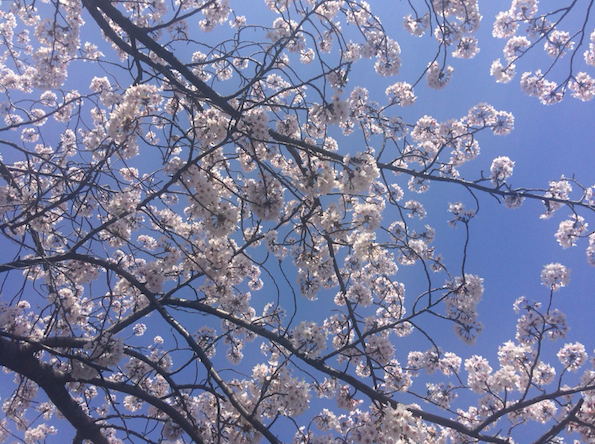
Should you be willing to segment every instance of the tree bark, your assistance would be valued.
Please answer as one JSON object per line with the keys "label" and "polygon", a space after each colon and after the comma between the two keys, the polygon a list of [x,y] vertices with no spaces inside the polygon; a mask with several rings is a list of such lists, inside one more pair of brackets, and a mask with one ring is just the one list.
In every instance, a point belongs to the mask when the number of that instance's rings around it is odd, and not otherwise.
{"label": "tree bark", "polygon": [[87,415],[80,406],[71,396],[65,386],[68,381],[67,375],[54,369],[48,364],[37,359],[34,354],[37,350],[31,344],[24,344],[0,338],[0,365],[18,373],[36,383],[47,395],[51,401],[61,413],[73,426],[77,432],[77,436],[91,441],[95,444],[109,444],[108,440],[101,432],[101,428],[94,419]]}

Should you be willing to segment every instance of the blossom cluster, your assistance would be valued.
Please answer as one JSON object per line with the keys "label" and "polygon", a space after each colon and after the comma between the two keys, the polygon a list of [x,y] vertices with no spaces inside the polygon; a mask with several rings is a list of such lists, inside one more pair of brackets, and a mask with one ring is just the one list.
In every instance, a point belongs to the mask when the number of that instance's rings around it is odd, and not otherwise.
{"label": "blossom cluster", "polygon": [[[561,101],[568,90],[572,96],[583,101],[588,101],[595,97],[595,80],[585,71],[576,72],[574,67],[570,67],[570,74],[560,83],[548,79],[552,67],[568,54],[572,54],[572,58],[582,42],[582,37],[577,41],[577,36],[582,35],[586,32],[585,25],[574,33],[560,29],[561,22],[574,6],[563,7],[554,13],[539,13],[538,0],[513,0],[510,9],[499,13],[493,25],[493,37],[508,39],[503,49],[504,63],[498,58],[492,63],[491,74],[498,83],[509,83],[516,75],[516,65],[519,60],[536,46],[541,45],[544,51],[552,60],[548,70],[527,71],[523,73],[520,82],[522,90],[527,94],[537,98],[544,104],[553,104]],[[589,49],[584,52],[584,59],[587,65],[594,65],[593,51],[594,43],[590,43]],[[591,42],[595,41],[595,31],[591,35]]]}
{"label": "blossom cluster", "polygon": [[[413,8],[414,13],[407,15],[404,19],[403,26],[410,34],[419,37],[425,34],[432,22],[434,26],[433,33],[441,48],[450,49],[454,58],[471,59],[479,52],[478,39],[473,35],[478,28],[482,19],[477,0],[468,0],[452,2],[443,2],[439,0],[433,0],[428,6],[428,12],[422,14]],[[428,66],[426,70],[426,80],[429,87],[435,89],[441,89],[447,85],[455,68],[438,62],[435,58]]]}

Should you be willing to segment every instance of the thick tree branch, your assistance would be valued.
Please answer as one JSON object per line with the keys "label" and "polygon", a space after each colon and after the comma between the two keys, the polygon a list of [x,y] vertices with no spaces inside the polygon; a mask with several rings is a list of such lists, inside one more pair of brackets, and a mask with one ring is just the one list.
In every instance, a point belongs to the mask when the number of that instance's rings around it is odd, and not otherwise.
{"label": "thick tree branch", "polygon": [[77,431],[77,436],[91,441],[95,444],[109,444],[108,440],[101,432],[101,428],[94,419],[85,414],[82,408],[69,394],[65,386],[69,379],[67,375],[54,369],[34,356],[36,348],[30,344],[24,344],[0,338],[0,365],[20,374],[34,382],[45,391],[49,399]]}
{"label": "thick tree branch", "polygon": [[[233,323],[238,326],[253,332],[262,337],[266,338],[284,348],[305,363],[325,374],[349,384],[373,400],[396,408],[400,403],[388,396],[370,387],[359,379],[344,372],[337,370],[318,360],[307,357],[294,347],[290,340],[270,331],[263,327],[239,319],[224,311],[196,301],[190,301],[174,298],[167,300],[167,305],[179,306],[197,309]],[[456,421],[426,412],[420,409],[408,408],[415,416],[427,421],[456,430],[463,434],[488,442],[500,444],[505,444],[509,441],[485,435],[476,430],[472,430]]]}
{"label": "thick tree branch", "polygon": [[[140,42],[169,64],[171,68],[177,71],[196,88],[205,98],[210,100],[212,104],[226,113],[233,117],[239,117],[238,111],[233,107],[223,98],[201,80],[183,63],[178,60],[173,54],[158,43],[152,38],[148,36],[147,31],[135,25],[107,0],[83,0],[83,4],[90,11],[96,8],[100,9],[132,38]],[[137,56],[130,48],[122,47],[133,56]]]}
{"label": "thick tree branch", "polygon": [[533,444],[545,444],[549,442],[560,433],[575,419],[576,415],[580,410],[584,402],[584,398],[581,398],[568,414],[560,421],[556,424],[546,433],[540,438],[533,442]]}

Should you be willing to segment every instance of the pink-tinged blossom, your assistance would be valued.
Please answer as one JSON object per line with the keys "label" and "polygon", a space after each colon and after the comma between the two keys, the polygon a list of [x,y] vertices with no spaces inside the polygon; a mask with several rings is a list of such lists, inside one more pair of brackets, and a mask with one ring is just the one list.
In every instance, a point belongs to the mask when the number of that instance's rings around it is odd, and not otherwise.
{"label": "pink-tinged blossom", "polygon": [[405,82],[398,82],[388,87],[385,91],[385,94],[390,98],[391,103],[395,103],[401,106],[410,106],[415,102],[416,98],[411,85]]}
{"label": "pink-tinged blossom", "polygon": [[457,202],[455,203],[450,203],[448,208],[448,212],[452,213],[454,217],[448,221],[449,226],[454,227],[456,226],[457,222],[462,222],[466,223],[475,216],[475,210],[467,210],[462,202]]}
{"label": "pink-tinged blossom", "polygon": [[513,0],[511,5],[510,12],[516,19],[521,20],[521,19],[526,20],[531,19],[537,12],[537,0]]}
{"label": "pink-tinged blossom", "polygon": [[80,98],[80,94],[75,89],[66,94],[63,102],[56,112],[52,115],[57,122],[65,122],[69,121],[74,111],[78,106],[82,106],[83,102]]}
{"label": "pink-tinged blossom", "polygon": [[424,353],[424,360],[426,372],[429,374],[433,374],[439,367],[442,350],[435,348],[431,348]]}
{"label": "pink-tinged blossom", "polygon": [[526,298],[521,297],[514,303],[515,311],[523,310],[524,314],[519,317],[517,324],[517,329],[516,340],[523,344],[530,345],[539,339],[546,338],[551,339],[564,338],[568,330],[565,315],[557,309],[549,310],[545,315],[541,313],[542,304],[538,302],[529,303]]}
{"label": "pink-tinged blossom", "polygon": [[494,393],[498,393],[504,391],[511,391],[518,387],[520,382],[520,377],[515,368],[511,366],[503,366],[491,375],[489,378],[488,384],[490,388]]}
{"label": "pink-tinged blossom", "polygon": [[110,83],[108,78],[104,76],[100,78],[98,77],[93,78],[89,87],[93,92],[99,93],[101,103],[107,107],[110,107],[120,102],[121,98],[114,90]]}
{"label": "pink-tinged blossom", "polygon": [[269,130],[268,126],[269,120],[265,108],[255,108],[244,113],[241,124],[239,128],[244,130],[257,140],[268,140],[269,136]]}
{"label": "pink-tinged blossom", "polygon": [[221,24],[226,21],[231,11],[228,0],[216,0],[207,4],[205,7],[201,8],[201,11],[204,15],[207,21]]}
{"label": "pink-tinged blossom", "polygon": [[467,115],[467,120],[470,125],[481,126],[490,126],[495,124],[497,117],[497,113],[496,109],[492,106],[486,103],[479,103],[479,104],[470,109]]}
{"label": "pink-tinged blossom", "polygon": [[421,194],[425,192],[429,189],[429,182],[428,180],[417,177],[411,177],[409,181],[408,182],[408,189],[416,193]]}
{"label": "pink-tinged blossom", "polygon": [[586,363],[588,359],[588,355],[583,344],[576,342],[574,343],[567,343],[561,348],[557,354],[559,361],[563,364],[566,369],[576,372],[580,367]]}
{"label": "pink-tinged blossom", "polygon": [[66,272],[70,279],[79,284],[87,284],[95,280],[99,277],[101,270],[98,266],[84,262],[80,261],[68,261],[66,264]]}
{"label": "pink-tinged blossom", "polygon": [[451,352],[446,352],[441,355],[439,360],[438,367],[442,374],[449,376],[450,375],[454,375],[459,373],[462,361],[460,357],[455,354]]}
{"label": "pink-tinged blossom", "polygon": [[347,155],[344,159],[344,169],[340,176],[341,187],[344,192],[352,194],[365,193],[373,183],[379,175],[379,170],[375,160],[371,153],[358,153],[354,156]]}
{"label": "pink-tinged blossom", "polygon": [[315,323],[310,321],[303,321],[293,329],[290,337],[292,344],[299,353],[309,358],[314,358],[320,354],[326,347],[326,335],[323,328],[319,326]]}
{"label": "pink-tinged blossom", "polygon": [[568,32],[562,31],[556,29],[547,35],[544,47],[545,52],[551,57],[556,59],[565,55],[568,51],[572,51],[574,47],[574,42],[571,41],[570,36]]}
{"label": "pink-tinged blossom", "polygon": [[342,53],[343,59],[347,62],[357,62],[362,56],[361,49],[359,44],[353,42],[349,42]]}
{"label": "pink-tinged blossom", "polygon": [[[82,25],[80,0],[56,0],[53,22],[44,2],[11,2],[11,12],[0,11],[0,37],[6,48],[0,78],[7,99],[0,106],[8,137],[17,143],[22,161],[3,160],[0,205],[4,235],[16,242],[15,264],[24,270],[23,284],[0,305],[0,329],[7,340],[37,349],[34,342],[48,335],[43,352],[31,354],[71,380],[65,387],[86,413],[98,420],[116,417],[118,404],[125,410],[120,431],[100,423],[109,443],[121,444],[135,417],[146,419],[147,440],[255,443],[263,438],[255,426],[260,421],[274,435],[286,425],[294,427],[296,444],[429,442],[438,444],[466,442],[484,433],[512,441],[520,423],[565,419],[582,395],[583,405],[566,428],[586,441],[594,437],[588,426],[595,417],[595,399],[585,390],[595,379],[593,370],[586,370],[574,389],[545,360],[545,340],[563,338],[568,330],[564,314],[551,305],[519,299],[516,339],[500,346],[496,368],[478,355],[464,361],[467,375],[461,374],[462,357],[440,350],[440,339],[420,321],[428,315],[452,324],[463,341],[472,342],[482,328],[477,309],[483,293],[483,279],[462,271],[453,274],[432,244],[436,231],[415,219],[427,216],[423,204],[404,195],[427,190],[429,174],[438,180],[479,185],[492,182],[510,208],[539,192],[515,191],[505,184],[514,167],[510,158],[496,157],[488,173],[472,179],[465,164],[479,156],[480,131],[506,135],[514,127],[514,116],[481,102],[460,119],[439,122],[430,116],[406,123],[393,105],[412,105],[416,99],[411,84],[389,81],[385,93],[352,85],[357,70],[351,65],[364,57],[380,77],[398,73],[401,64],[399,44],[389,38],[366,2],[266,0],[273,24],[263,28],[234,13],[226,0],[175,0],[170,12],[167,0],[121,1],[116,10],[154,41],[129,39],[128,31],[109,21],[115,37],[135,50],[126,63],[106,59],[95,44],[78,42],[78,28]],[[426,71],[429,87],[443,88],[452,74],[447,57],[471,58],[479,51],[474,33],[481,19],[477,0],[431,0],[404,19],[405,30],[419,37],[432,25],[441,50]],[[555,30],[552,22],[537,16],[536,0],[513,0],[509,11],[498,14],[493,35],[509,39],[504,53],[512,59],[525,54],[536,42],[555,58],[572,49],[568,34]],[[51,440],[52,428],[41,424],[59,409],[37,397],[37,385],[17,375],[14,394],[3,403],[7,418],[18,425],[23,443]],[[566,90],[582,101],[595,96],[593,78],[576,70],[558,85],[539,71],[522,75],[522,89],[546,103],[558,102]],[[450,428],[423,419],[425,408],[400,403],[412,395],[440,407],[461,426]],[[586,221],[576,214],[560,224],[556,237],[563,248],[588,235]],[[89,69],[85,94],[58,89],[67,78],[67,64],[83,59]],[[561,179],[542,193],[547,216],[569,202],[571,180]],[[314,310],[335,294],[333,313],[311,321],[286,290],[300,291]],[[413,285],[407,300],[404,284],[396,281],[397,263],[415,265],[429,285]],[[552,263],[541,273],[545,285],[554,291],[568,283],[567,269]],[[574,371],[586,359],[578,344],[567,344],[558,355],[563,367]],[[171,324],[166,337],[147,342],[144,312]],[[397,341],[417,331],[433,345],[425,352],[402,350]],[[348,412],[308,412],[312,395],[335,400]],[[449,205],[450,225],[465,225],[476,213],[457,202]],[[493,62],[491,72],[499,83],[514,77],[514,63]],[[576,393],[550,400],[539,399],[548,383]],[[455,405],[456,393],[473,390],[479,394],[466,411]],[[576,207],[594,204],[593,190],[577,185]],[[217,42],[192,34],[213,31],[219,23],[230,34]],[[234,368],[214,373],[224,357],[208,362],[222,346]],[[331,136],[360,132],[359,149]],[[143,352],[144,358],[119,363],[128,346]],[[106,270],[72,255],[76,252],[106,261]],[[206,53],[176,51],[187,38]],[[584,58],[595,66],[595,32]],[[334,349],[311,373],[308,368],[332,344]],[[588,261],[595,266],[595,236],[590,235]],[[10,437],[7,420],[1,420],[0,442]],[[249,342],[266,335],[255,345],[265,356],[260,363]],[[424,370],[433,376],[415,386],[412,380]],[[397,400],[391,405],[367,400],[387,395]],[[56,92],[34,93],[34,86],[56,86]],[[239,368],[245,353],[251,360],[252,372]],[[193,381],[183,381],[184,367],[195,373]],[[499,419],[499,423],[475,429],[487,418]],[[127,384],[139,393],[114,394]],[[112,70],[132,68],[130,79]],[[148,300],[152,292],[162,302],[158,308]],[[215,323],[191,313],[216,315]],[[113,384],[105,397],[99,382]],[[185,420],[197,437],[184,435]],[[291,67],[298,61],[309,64],[306,70]],[[347,383],[349,375],[361,378],[357,384]],[[108,335],[117,330],[127,341]],[[394,358],[408,356],[405,366]],[[444,276],[430,279],[430,270]]]}
{"label": "pink-tinged blossom", "polygon": [[284,12],[288,8],[291,3],[291,0],[265,0],[265,3],[268,8],[275,12]]}
{"label": "pink-tinged blossom", "polygon": [[534,381],[536,385],[542,386],[551,384],[555,381],[556,373],[556,369],[551,365],[540,361],[534,371]]}
{"label": "pink-tinged blossom", "polygon": [[424,428],[419,417],[415,417],[407,408],[404,404],[398,404],[395,408],[391,407],[384,409],[380,418],[380,432],[383,439],[377,442],[384,442],[388,443],[401,441],[406,442],[427,442],[428,437],[424,432]]}
{"label": "pink-tinged blossom", "polygon": [[351,285],[345,294],[345,298],[352,303],[366,307],[372,303],[372,294],[369,288],[364,285],[360,283],[355,283]]}
{"label": "pink-tinged blossom", "polygon": [[547,331],[546,336],[548,339],[555,340],[561,338],[565,338],[567,333],[569,329],[566,319],[566,315],[558,309],[554,309],[547,313],[545,319],[547,327]]}
{"label": "pink-tinged blossom", "polygon": [[475,393],[482,393],[488,389],[488,382],[492,372],[492,368],[486,359],[477,355],[475,355],[465,360],[464,367],[468,373],[467,384]]}
{"label": "pink-tinged blossom", "polygon": [[539,98],[541,103],[545,105],[552,105],[558,103],[563,99],[564,93],[563,88],[558,86],[556,82],[544,80],[543,83],[543,90]]}
{"label": "pink-tinged blossom", "polygon": [[31,320],[31,313],[27,311],[30,309],[30,304],[26,301],[22,300],[18,304],[8,307],[3,304],[0,305],[0,326],[3,330],[19,336],[28,336],[31,332],[32,327]]}
{"label": "pink-tinged blossom", "polygon": [[419,351],[413,351],[408,354],[407,370],[415,374],[426,367],[426,356],[423,352]]}
{"label": "pink-tinged blossom", "polygon": [[206,147],[215,145],[224,140],[227,135],[229,120],[224,114],[212,108],[199,112],[198,112],[191,117],[191,122],[193,126],[193,135],[197,141]]}
{"label": "pink-tinged blossom", "polygon": [[348,385],[340,385],[337,390],[335,399],[337,403],[337,407],[343,409],[352,410],[362,402],[362,400],[357,400],[351,392],[351,387]]}
{"label": "pink-tinged blossom", "polygon": [[387,336],[378,335],[374,335],[369,337],[366,343],[366,353],[369,357],[377,362],[381,365],[386,365],[393,358],[394,352],[394,348],[390,340]]}
{"label": "pink-tinged blossom", "polygon": [[589,47],[584,53],[584,58],[586,63],[591,66],[595,66],[595,31],[593,31],[590,36],[590,40]]}
{"label": "pink-tinged blossom", "polygon": [[514,118],[513,114],[505,111],[496,111],[495,121],[492,128],[494,134],[500,136],[504,136],[510,134],[514,128]]}
{"label": "pink-tinged blossom", "polygon": [[405,17],[403,23],[404,28],[412,35],[419,37],[425,33],[429,27],[430,21],[430,16],[427,12],[423,16],[419,17],[420,16],[414,17],[410,14]]}
{"label": "pink-tinged blossom", "polygon": [[287,50],[291,52],[299,52],[305,49],[305,39],[302,33],[295,31],[300,28],[295,21],[280,17],[274,20],[272,28],[266,34],[266,38],[270,40],[274,43],[281,41],[285,43]]}
{"label": "pink-tinged blossom", "polygon": [[375,231],[380,227],[382,219],[382,212],[384,208],[384,201],[376,203],[359,203],[354,207],[353,218],[354,225],[360,227],[366,231]]}
{"label": "pink-tinged blossom", "polygon": [[505,59],[509,62],[513,62],[520,57],[526,52],[529,47],[531,43],[526,37],[522,36],[514,36],[509,39],[503,51]]}
{"label": "pink-tinged blossom", "polygon": [[349,111],[349,105],[348,101],[340,99],[338,95],[334,95],[332,99],[331,103],[327,105],[321,105],[317,103],[313,104],[310,111],[310,116],[313,122],[317,124],[338,124],[345,121],[347,119]]}
{"label": "pink-tinged blossom", "polygon": [[199,51],[195,51],[192,55],[191,61],[193,62],[192,73],[200,79],[206,82],[212,78],[212,74],[206,70],[208,56]]}
{"label": "pink-tinged blossom", "polygon": [[574,97],[582,101],[588,101],[592,100],[595,95],[595,80],[585,72],[580,72],[575,75],[573,80],[569,82],[568,87]]}
{"label": "pink-tinged blossom", "polygon": [[528,419],[544,424],[545,423],[556,416],[557,410],[556,404],[551,400],[543,400],[526,408],[526,415]]}
{"label": "pink-tinged blossom", "polygon": [[590,265],[595,267],[595,234],[591,234],[589,237],[589,244],[586,250],[587,260],[587,261]]}
{"label": "pink-tinged blossom", "polygon": [[312,63],[315,59],[315,53],[312,48],[308,48],[307,50],[302,50],[300,53],[300,59],[301,63],[308,64]]}
{"label": "pink-tinged blossom", "polygon": [[[554,198],[558,200],[564,200],[568,199],[570,194],[572,191],[572,186],[570,182],[563,177],[560,181],[550,181],[548,190],[543,196],[547,198]],[[557,209],[561,208],[564,205],[558,201],[546,200],[544,203],[546,210],[544,214],[539,217],[543,219],[549,219]]]}
{"label": "pink-tinged blossom", "polygon": [[454,281],[451,285],[453,290],[451,294],[445,299],[445,304],[447,316],[452,319],[456,319],[455,332],[461,339],[467,343],[473,343],[483,328],[482,322],[477,321],[478,314],[477,311],[477,306],[481,300],[484,291],[483,284],[483,279],[478,276],[469,274],[465,274],[464,280],[462,277],[456,277]]}
{"label": "pink-tinged blossom", "polygon": [[413,265],[417,260],[422,259],[428,259],[429,256],[428,251],[428,245],[424,240],[420,239],[411,239],[407,241],[407,249],[403,248],[401,251],[401,254],[398,259],[399,263],[405,265]]}
{"label": "pink-tinged blossom", "polygon": [[319,430],[324,431],[329,431],[333,430],[337,428],[339,424],[338,425],[337,415],[331,411],[325,408],[321,413],[314,418],[314,423]]}
{"label": "pink-tinged blossom", "polygon": [[442,67],[436,62],[432,62],[428,67],[426,74],[426,80],[429,87],[433,89],[439,90],[445,87],[449,82],[451,78],[454,68],[450,66]]}
{"label": "pink-tinged blossom", "polygon": [[32,128],[25,128],[21,133],[21,139],[23,142],[30,143],[36,142],[39,138],[39,135],[36,129]]}
{"label": "pink-tinged blossom", "polygon": [[161,263],[157,261],[149,262],[145,264],[141,267],[139,269],[140,274],[144,277],[145,284],[148,290],[152,292],[161,292],[163,285],[167,279],[167,276],[164,271]]}
{"label": "pink-tinged blossom", "polygon": [[393,359],[388,364],[383,367],[384,373],[383,381],[385,386],[388,391],[407,391],[411,386],[413,382],[411,373],[407,371],[400,365],[398,361]]}
{"label": "pink-tinged blossom", "polygon": [[507,365],[522,369],[526,363],[530,362],[528,355],[532,350],[529,346],[521,344],[517,344],[511,341],[507,341],[498,348],[498,358],[501,366],[505,366]]}
{"label": "pink-tinged blossom", "polygon": [[498,13],[494,22],[493,27],[492,35],[497,38],[509,38],[515,35],[518,28],[518,22],[509,11],[502,12]]}
{"label": "pink-tinged blossom", "polygon": [[451,383],[446,384],[442,383],[434,384],[436,383],[426,383],[427,393],[427,398],[428,402],[434,404],[443,409],[448,409],[453,401],[457,398],[457,393],[453,390],[455,386]]}
{"label": "pink-tinged blossom", "polygon": [[297,281],[301,294],[308,299],[312,300],[316,300],[318,292],[322,289],[322,281],[320,277],[308,272],[300,271],[298,275]]}
{"label": "pink-tinged blossom", "polygon": [[452,53],[453,57],[466,59],[470,59],[474,57],[479,53],[478,40],[474,37],[463,37],[458,41],[456,50]]}
{"label": "pink-tinged blossom", "polygon": [[142,117],[147,116],[155,112],[162,101],[158,88],[152,85],[138,85],[129,88],[124,95],[120,104],[115,107],[114,111],[110,114],[107,129],[108,136],[121,148],[119,152],[122,158],[127,159],[138,155],[138,147],[136,138],[140,127]]}
{"label": "pink-tinged blossom", "polygon": [[404,208],[409,211],[408,216],[410,218],[417,218],[421,220],[426,217],[427,213],[425,209],[421,203],[413,200],[410,200],[405,203]]}
{"label": "pink-tinged blossom", "polygon": [[516,65],[512,63],[508,63],[505,67],[499,58],[492,63],[490,70],[490,75],[494,77],[495,81],[498,83],[509,83],[514,77],[516,73],[515,69]]}
{"label": "pink-tinged blossom", "polygon": [[419,119],[411,132],[411,136],[416,142],[433,141],[437,137],[439,130],[439,125],[436,119],[430,116],[426,115]]}
{"label": "pink-tinged blossom", "polygon": [[505,156],[502,156],[494,159],[490,168],[491,175],[491,179],[492,183],[496,186],[500,186],[507,179],[512,176],[514,166],[514,162]]}
{"label": "pink-tinged blossom", "polygon": [[124,397],[123,401],[123,405],[125,409],[131,412],[134,412],[140,410],[143,406],[143,401],[131,395],[129,395]]}
{"label": "pink-tinged blossom", "polygon": [[57,434],[58,430],[53,426],[49,426],[46,424],[41,424],[34,428],[30,428],[25,431],[24,440],[25,444],[32,444],[36,443],[40,441],[44,442],[49,435],[53,435]]}
{"label": "pink-tinged blossom", "polygon": [[143,336],[147,329],[146,325],[142,323],[136,323],[133,328],[134,335],[137,336]]}
{"label": "pink-tinged blossom", "polygon": [[570,270],[566,268],[566,267],[559,263],[551,263],[543,267],[541,275],[542,284],[554,291],[558,291],[560,288],[564,287],[569,284],[570,278]]}
{"label": "pink-tinged blossom", "polygon": [[524,201],[525,198],[522,195],[518,194],[514,194],[512,195],[506,195],[503,200],[504,206],[511,209],[515,209],[520,207]]}
{"label": "pink-tinged blossom", "polygon": [[558,230],[555,235],[558,242],[563,248],[568,248],[576,245],[576,240],[586,234],[588,224],[585,222],[583,217],[575,214],[570,219],[560,222]]}
{"label": "pink-tinged blossom", "polygon": [[546,82],[543,75],[540,70],[537,70],[533,76],[533,72],[524,72],[521,77],[520,85],[522,90],[528,95],[532,97],[541,97],[545,93],[546,89]]}
{"label": "pink-tinged blossom", "polygon": [[272,177],[268,177],[262,181],[256,181],[252,179],[246,180],[245,189],[247,200],[250,204],[251,209],[257,217],[263,220],[273,220],[277,219],[282,209],[283,203],[283,189],[279,181]]}

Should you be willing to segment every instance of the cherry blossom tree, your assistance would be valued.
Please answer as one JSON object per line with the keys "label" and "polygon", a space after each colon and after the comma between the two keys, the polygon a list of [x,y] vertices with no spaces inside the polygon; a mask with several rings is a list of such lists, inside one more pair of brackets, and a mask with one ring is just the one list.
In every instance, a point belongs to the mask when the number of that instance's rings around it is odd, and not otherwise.
{"label": "cherry blossom tree", "polygon": [[[543,264],[541,300],[519,297],[513,305],[519,321],[509,340],[494,346],[495,361],[473,345],[482,329],[480,304],[485,288],[466,253],[481,198],[495,198],[507,212],[529,200],[544,203],[543,219],[559,211],[568,214],[554,235],[562,248],[586,244],[588,262],[595,266],[595,235],[587,228],[595,210],[594,189],[564,175],[543,187],[517,187],[512,184],[514,160],[496,155],[487,174],[466,166],[479,156],[479,134],[508,135],[514,128],[514,115],[483,102],[445,122],[427,115],[409,123],[402,118],[402,108],[416,102],[415,87],[444,88],[455,74],[452,58],[472,59],[481,47],[475,33],[482,19],[477,0],[396,1],[394,7],[410,37],[398,42],[388,33],[372,3],[356,0],[270,0],[232,3],[226,0],[10,0],[0,6],[1,59],[0,198],[1,233],[0,362],[5,371],[0,442],[147,443],[467,443],[560,442],[566,432],[577,442],[595,442],[595,359],[587,345],[566,338],[568,327],[558,296],[570,282],[569,269],[560,263]],[[506,40],[490,71],[496,82],[509,82],[530,52],[546,51],[550,65],[520,74],[521,89],[548,105],[560,101],[567,93],[584,102],[594,97],[595,36],[591,1],[571,0],[542,11],[535,0],[515,0],[494,19],[493,36]],[[446,260],[434,245],[436,230],[423,220],[430,212],[449,210],[441,216],[465,235],[458,254]],[[435,45],[417,79],[400,79],[401,45],[410,45],[426,33]],[[424,204],[424,191],[444,185],[467,191],[472,203],[452,202],[438,210]],[[447,333],[435,335],[435,324],[466,342],[466,354],[451,352]],[[392,79],[383,96],[375,97],[369,90],[372,76]],[[563,29],[568,14],[582,16],[579,29]]]}

